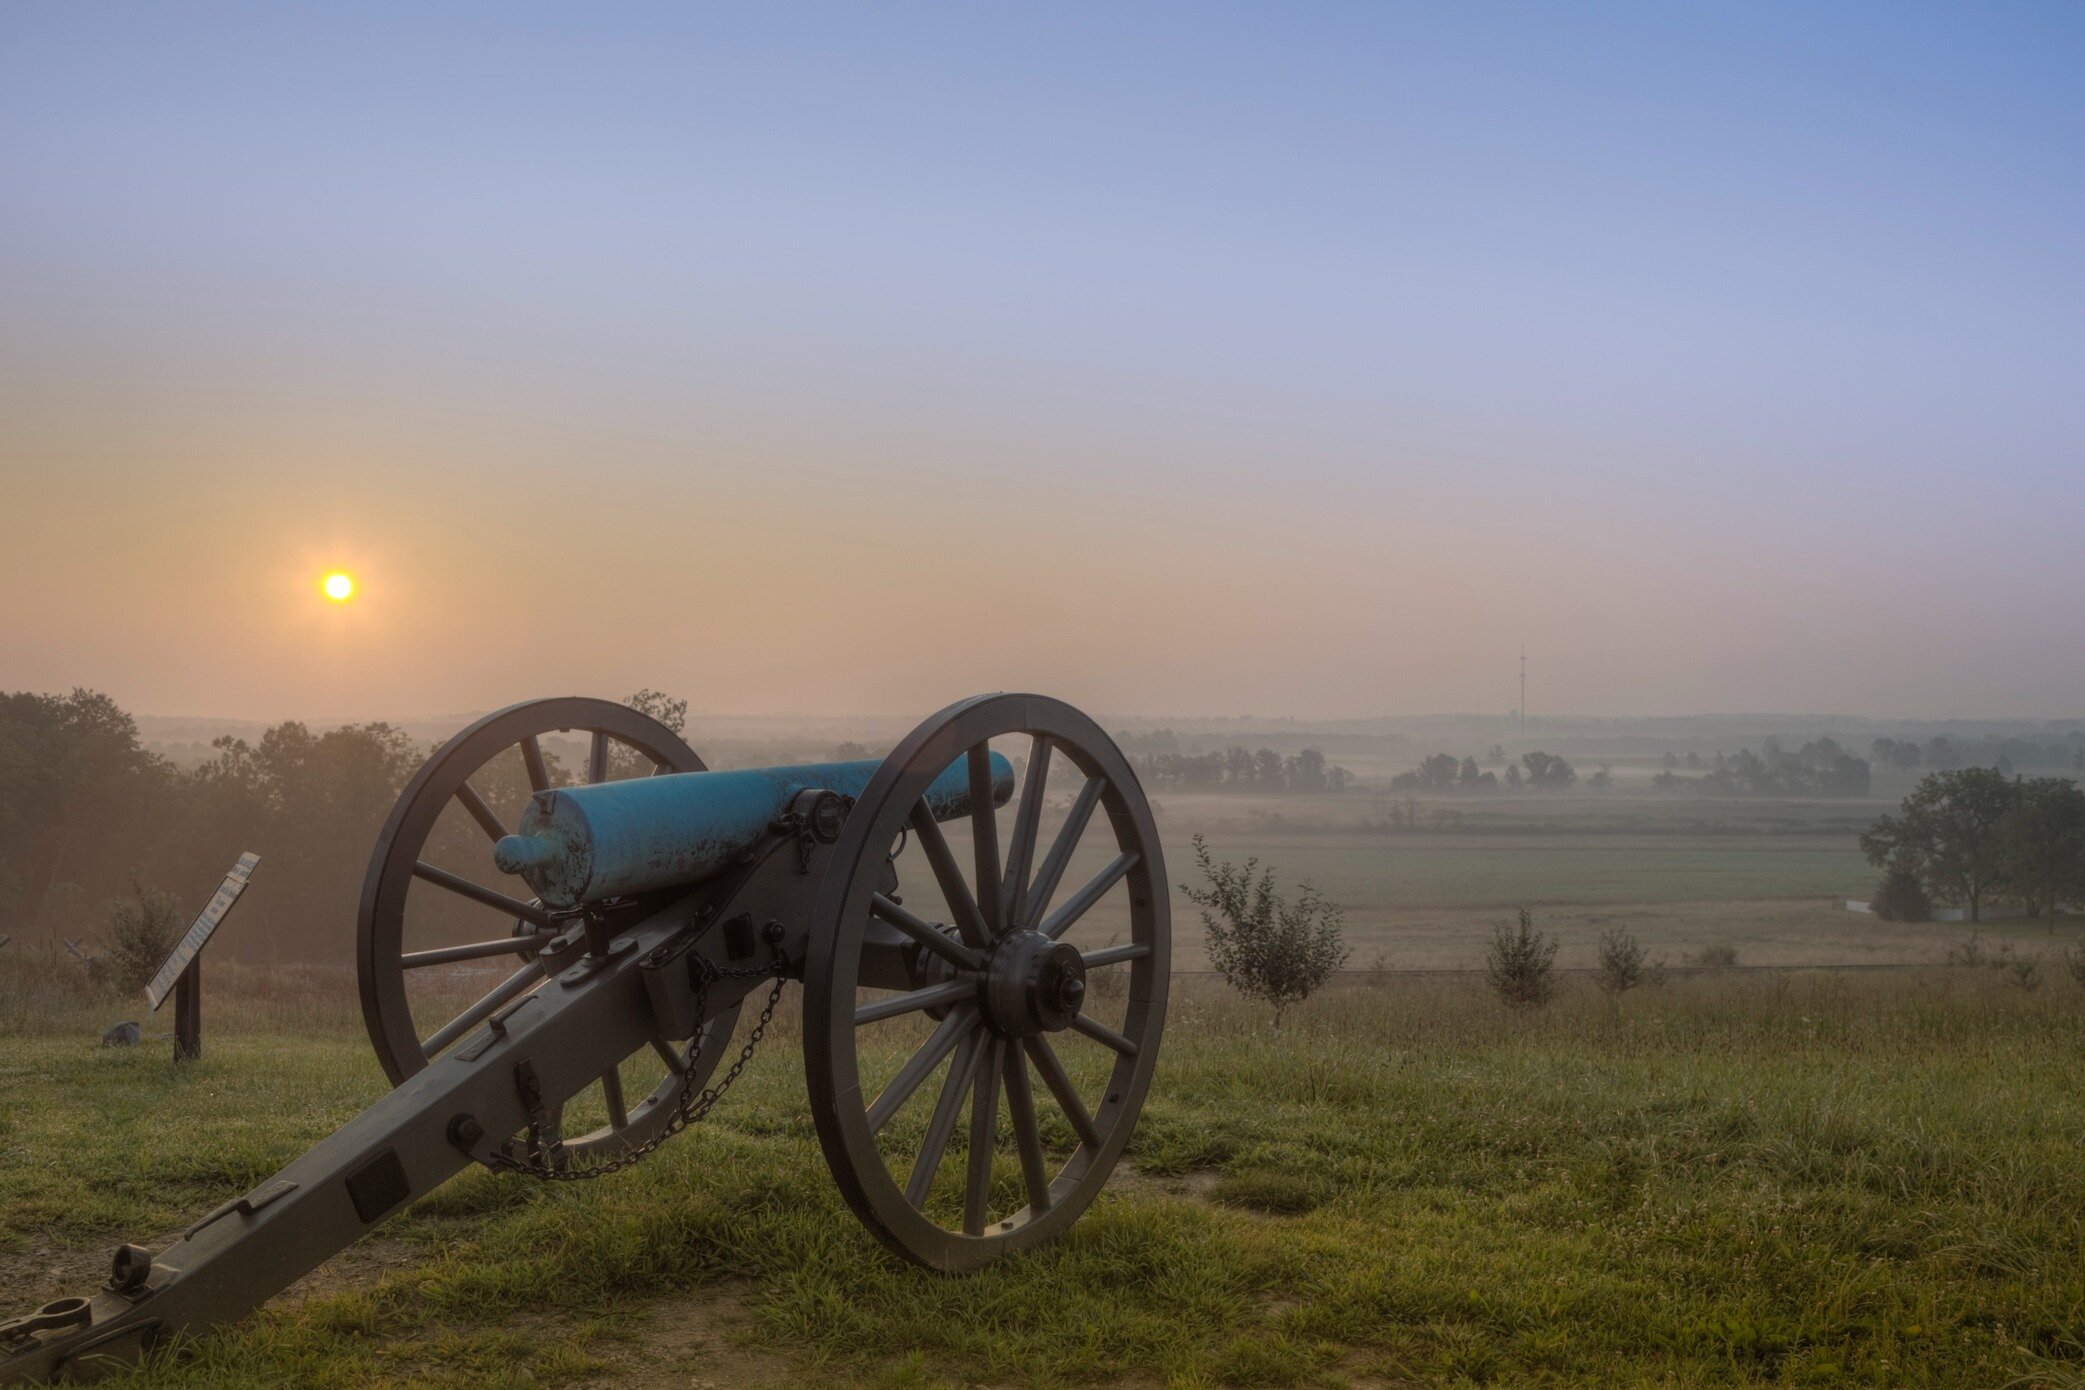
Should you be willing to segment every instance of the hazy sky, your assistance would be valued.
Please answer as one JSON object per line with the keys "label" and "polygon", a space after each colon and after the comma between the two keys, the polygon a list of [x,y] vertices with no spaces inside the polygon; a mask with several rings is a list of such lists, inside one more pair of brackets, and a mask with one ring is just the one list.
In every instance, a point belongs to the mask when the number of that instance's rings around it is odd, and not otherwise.
{"label": "hazy sky", "polygon": [[[0,688],[102,687],[138,711],[251,717],[432,714],[542,694],[668,687],[708,711],[923,712],[976,689],[1039,688],[1109,712],[1352,714],[1507,709],[1524,639],[1537,712],[1837,711],[1889,715],[2080,715],[2085,698],[2085,8],[2064,4],[1001,6],[41,5],[0,7]],[[356,600],[329,606],[316,581],[337,566],[361,581]]]}

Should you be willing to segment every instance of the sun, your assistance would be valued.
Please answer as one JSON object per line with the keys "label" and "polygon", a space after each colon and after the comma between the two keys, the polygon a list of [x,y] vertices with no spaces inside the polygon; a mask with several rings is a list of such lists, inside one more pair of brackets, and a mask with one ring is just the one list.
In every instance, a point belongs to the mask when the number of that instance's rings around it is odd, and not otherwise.
{"label": "sun", "polygon": [[322,590],[327,597],[336,602],[344,602],[353,595],[355,588],[354,580],[345,572],[332,572],[325,576],[321,585]]}

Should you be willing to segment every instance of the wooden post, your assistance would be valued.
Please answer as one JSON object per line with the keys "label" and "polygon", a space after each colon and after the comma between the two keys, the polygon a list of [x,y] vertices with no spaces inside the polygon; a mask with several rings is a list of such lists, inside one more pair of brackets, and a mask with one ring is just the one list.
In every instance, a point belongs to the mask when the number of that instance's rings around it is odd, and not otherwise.
{"label": "wooden post", "polygon": [[173,1057],[176,1062],[201,1059],[202,1051],[202,1015],[201,956],[199,952],[179,977],[175,987],[175,1033]]}

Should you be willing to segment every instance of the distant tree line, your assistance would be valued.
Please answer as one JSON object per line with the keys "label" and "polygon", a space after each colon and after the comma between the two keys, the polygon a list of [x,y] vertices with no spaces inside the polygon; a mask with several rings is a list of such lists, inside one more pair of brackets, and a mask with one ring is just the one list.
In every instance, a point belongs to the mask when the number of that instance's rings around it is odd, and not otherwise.
{"label": "distant tree line", "polygon": [[2064,740],[2049,744],[2019,737],[1958,742],[1942,734],[1922,743],[1910,739],[1878,738],[1871,743],[1870,756],[1876,766],[1898,771],[1950,771],[1974,766],[1989,767],[2009,776],[2016,768],[2066,769],[2074,773],[2085,773],[2085,737],[2075,734]]}
{"label": "distant tree line", "polygon": [[1684,777],[1668,767],[1653,778],[1653,787],[1664,791],[1692,790],[1712,795],[1783,797],[1818,796],[1864,796],[1870,788],[1871,774],[1869,762],[1852,755],[1830,736],[1812,740],[1791,753],[1770,736],[1757,754],[1747,748],[1731,756],[1718,753],[1711,768],[1701,777]]}
{"label": "distant tree line", "polygon": [[349,956],[357,894],[373,839],[401,787],[428,751],[400,730],[380,722],[317,732],[294,720],[269,728],[257,742],[219,738],[208,761],[185,771],[144,747],[133,718],[105,694],[78,688],[67,695],[0,692],[0,933],[45,946],[70,938],[107,944],[119,894],[139,902],[155,891],[172,892],[192,915],[239,853],[250,848],[263,855],[255,890],[240,910],[241,936],[250,941],[256,925],[284,954]]}
{"label": "distant tree line", "polygon": [[1235,745],[1223,751],[1196,755],[1169,750],[1136,754],[1132,759],[1141,780],[1153,789],[1255,792],[1337,793],[1346,791],[1353,783],[1353,774],[1345,767],[1329,764],[1322,750],[1308,747],[1287,758],[1269,748],[1252,751]]}
{"label": "distant tree line", "polygon": [[[317,731],[295,720],[276,724],[255,739],[218,738],[203,762],[183,768],[143,745],[134,719],[105,694],[79,689],[64,695],[0,692],[0,934],[27,946],[58,949],[67,938],[107,954],[123,942],[125,918],[171,894],[185,927],[241,851],[260,853],[260,867],[217,951],[270,959],[349,960],[362,881],[377,834],[403,786],[431,751],[430,745],[385,722],[358,724]],[[467,876],[486,873],[483,835],[452,808],[437,823],[424,857]],[[472,775],[473,787],[512,825],[530,793],[525,771],[511,750]],[[483,928],[482,908],[439,893],[415,921]],[[685,703],[645,690],[629,702],[676,728],[685,718]],[[551,738],[542,749],[554,785],[573,780]],[[609,765],[612,777],[650,770],[620,747]]]}
{"label": "distant tree line", "polygon": [[2053,916],[2059,907],[2085,905],[2085,790],[2068,777],[2009,777],[1994,768],[1980,767],[1928,773],[1903,801],[1897,814],[1881,816],[1859,840],[1866,859],[1886,871],[1875,901],[1884,915],[1916,919],[1926,916],[1928,897],[1966,906],[1971,922],[1980,921],[1983,908],[1993,901],[2012,904],[2030,916]]}
{"label": "distant tree line", "polygon": [[[1480,768],[1474,757],[1457,758],[1449,753],[1434,754],[1422,760],[1416,767],[1393,776],[1388,787],[1392,792],[1484,792],[1504,789],[1568,787],[1577,780],[1577,771],[1563,758],[1541,750],[1524,754],[1518,764],[1508,764],[1503,779],[1494,771]],[[1504,753],[1495,746],[1488,755],[1501,760]]]}

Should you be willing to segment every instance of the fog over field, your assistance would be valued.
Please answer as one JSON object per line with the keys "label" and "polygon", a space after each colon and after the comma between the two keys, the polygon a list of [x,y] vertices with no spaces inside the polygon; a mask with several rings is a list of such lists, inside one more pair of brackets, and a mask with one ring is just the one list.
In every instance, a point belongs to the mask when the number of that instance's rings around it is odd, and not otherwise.
{"label": "fog over field", "polygon": [[[1287,885],[1308,881],[1347,912],[1350,971],[1475,969],[1494,922],[1527,905],[1560,937],[1564,968],[1590,967],[1600,932],[1620,925],[1673,967],[1709,947],[1729,947],[1743,965],[1912,964],[1942,960],[1961,930],[1946,923],[1885,923],[1844,906],[1870,896],[1877,873],[1858,848],[1859,833],[1910,789],[1924,770],[1875,764],[1875,747],[1951,748],[1956,760],[2071,776],[2085,747],[2085,720],[1887,720],[1844,715],[1542,716],[1526,726],[1511,713],[1316,720],[1270,716],[1101,716],[1144,770],[1175,885],[1190,879],[1191,837],[1202,834],[1221,857],[1271,864]],[[713,768],[880,756],[916,721],[896,716],[696,715],[684,732]],[[342,854],[331,899],[299,899],[318,918],[273,926],[267,892],[255,893],[251,933],[226,940],[227,956],[341,961],[351,932],[354,854]],[[1865,779],[1858,787],[1745,795],[1699,780],[1742,750],[1815,748],[1827,741],[1858,759]],[[1284,760],[1313,749],[1346,774],[1340,791],[1192,783],[1181,772],[1231,749],[1268,750]],[[262,740],[262,722],[145,715],[137,720],[142,743],[178,766],[197,767],[220,755],[213,739]],[[1499,785],[1525,753],[1541,751],[1569,760],[1576,779],[1565,788]],[[1469,758],[1492,781],[1400,788],[1427,757]],[[1197,912],[1175,888],[1176,966],[1207,969]],[[426,749],[476,717],[465,713],[394,722],[410,744]],[[569,768],[584,763],[584,741],[548,736],[544,745]],[[1101,941],[1120,923],[1103,908],[1091,924]],[[1991,930],[2038,938],[2049,924],[2025,923]],[[486,865],[465,858],[448,867],[488,881]],[[199,888],[215,861],[188,869]],[[1075,866],[1092,872],[1102,862],[1089,851]]]}

